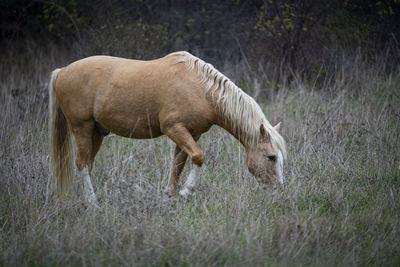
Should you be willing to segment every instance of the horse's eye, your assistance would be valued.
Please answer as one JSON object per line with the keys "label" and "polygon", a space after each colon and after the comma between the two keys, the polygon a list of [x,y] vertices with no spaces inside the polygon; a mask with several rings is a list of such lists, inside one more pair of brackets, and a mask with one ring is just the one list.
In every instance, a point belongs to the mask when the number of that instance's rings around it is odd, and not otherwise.
{"label": "horse's eye", "polygon": [[275,162],[276,160],[276,156],[268,156],[268,159],[271,161]]}

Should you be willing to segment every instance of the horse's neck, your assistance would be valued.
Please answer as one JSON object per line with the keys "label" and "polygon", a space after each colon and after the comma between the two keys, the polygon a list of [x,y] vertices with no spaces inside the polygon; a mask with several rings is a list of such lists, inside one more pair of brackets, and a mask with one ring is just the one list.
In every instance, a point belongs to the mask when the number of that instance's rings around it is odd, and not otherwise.
{"label": "horse's neck", "polygon": [[[232,123],[224,114],[224,113],[221,106],[220,108],[216,103],[215,99],[214,98],[213,103],[216,114],[216,119],[215,124],[226,130],[228,132],[238,140],[239,140],[244,147],[247,148],[247,144],[244,137],[239,134],[244,131],[239,127],[236,129],[233,128]],[[218,91],[214,94],[216,95],[219,93]]]}

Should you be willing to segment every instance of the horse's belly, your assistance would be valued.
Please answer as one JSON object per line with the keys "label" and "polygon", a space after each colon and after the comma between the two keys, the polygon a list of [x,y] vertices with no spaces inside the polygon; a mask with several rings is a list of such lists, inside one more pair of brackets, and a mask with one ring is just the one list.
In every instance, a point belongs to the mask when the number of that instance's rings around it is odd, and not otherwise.
{"label": "horse's belly", "polygon": [[137,138],[141,139],[154,138],[163,135],[159,126],[158,120],[154,119],[153,121],[149,119],[142,116],[135,116],[132,118],[126,117],[122,117],[117,115],[110,120],[105,120],[99,121],[103,126],[111,132],[121,136],[132,138]]}
{"label": "horse's belly", "polygon": [[161,131],[158,115],[158,109],[155,107],[146,107],[132,103],[129,105],[122,105],[122,103],[111,106],[104,106],[97,112],[95,112],[95,120],[99,122],[102,126],[111,132],[124,137],[144,139],[157,137],[163,135]]}
{"label": "horse's belly", "polygon": [[137,128],[132,130],[128,129],[111,129],[110,131],[120,136],[131,138],[140,139],[147,139],[159,137],[160,136],[164,134],[158,129],[141,127],[137,127]]}

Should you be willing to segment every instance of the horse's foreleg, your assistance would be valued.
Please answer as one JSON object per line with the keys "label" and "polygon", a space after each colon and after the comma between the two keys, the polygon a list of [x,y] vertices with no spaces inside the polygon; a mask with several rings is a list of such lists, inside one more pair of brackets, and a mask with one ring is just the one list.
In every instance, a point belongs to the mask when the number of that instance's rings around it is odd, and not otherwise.
{"label": "horse's foreleg", "polygon": [[[191,190],[192,191],[198,177],[200,167],[202,166],[204,157],[202,151],[196,142],[199,139],[200,135],[193,137],[187,129],[181,124],[177,124],[173,126],[168,128],[164,133],[168,136],[176,143],[180,150],[183,150],[187,156],[185,158],[189,156],[193,164],[193,168],[190,173],[188,178],[183,188],[179,193],[182,196],[186,197],[191,194]],[[179,180],[179,176],[184,166],[184,161],[181,167],[178,166],[176,170],[179,170],[179,175],[175,176],[174,172],[172,173],[169,186],[172,183],[173,188],[176,188],[176,185]],[[179,151],[177,147],[176,151],[175,158],[179,158]],[[173,172],[175,168],[175,164],[174,163]]]}
{"label": "horse's foreleg", "polygon": [[180,177],[181,174],[184,168],[188,155],[183,151],[182,151],[178,145],[176,145],[174,155],[174,157],[172,165],[171,177],[170,177],[168,185],[166,189],[166,192],[172,197],[176,195],[177,185],[179,181]]}
{"label": "horse's foreleg", "polygon": [[192,163],[200,167],[203,163],[204,156],[202,151],[196,142],[195,139],[197,140],[200,136],[194,137],[191,134],[182,124],[176,124],[165,129],[163,129],[165,134],[175,142],[180,148],[182,150],[190,157]]}
{"label": "horse's foreleg", "polygon": [[201,168],[196,165],[193,165],[193,167],[184,185],[182,190],[179,191],[179,195],[180,195],[186,198],[187,197],[193,194],[193,189],[196,184],[197,181],[199,176],[200,169]]}

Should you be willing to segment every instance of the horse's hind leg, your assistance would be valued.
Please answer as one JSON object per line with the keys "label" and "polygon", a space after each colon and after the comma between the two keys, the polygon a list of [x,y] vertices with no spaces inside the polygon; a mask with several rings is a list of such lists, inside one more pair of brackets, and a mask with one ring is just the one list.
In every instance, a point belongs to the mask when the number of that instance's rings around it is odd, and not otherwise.
{"label": "horse's hind leg", "polygon": [[84,176],[84,193],[86,201],[96,207],[98,207],[97,203],[97,199],[95,194],[93,188],[91,181],[94,159],[101,146],[104,137],[97,128],[94,128],[93,132],[92,141],[92,146],[91,155],[88,166],[89,171],[89,175]]}
{"label": "horse's hind leg", "polygon": [[94,128],[92,139],[92,151],[90,160],[91,164],[92,165],[90,169],[92,169],[93,165],[94,159],[101,146],[104,136],[97,128]]}
{"label": "horse's hind leg", "polygon": [[78,175],[83,181],[84,188],[83,186],[84,195],[86,202],[96,207],[98,206],[96,196],[94,192],[90,177],[93,165],[94,158],[96,154],[100,147],[103,138],[96,128],[94,128],[94,122],[90,121],[76,126],[72,125],[72,131],[74,135],[77,147],[77,153],[76,164],[78,171]]}

